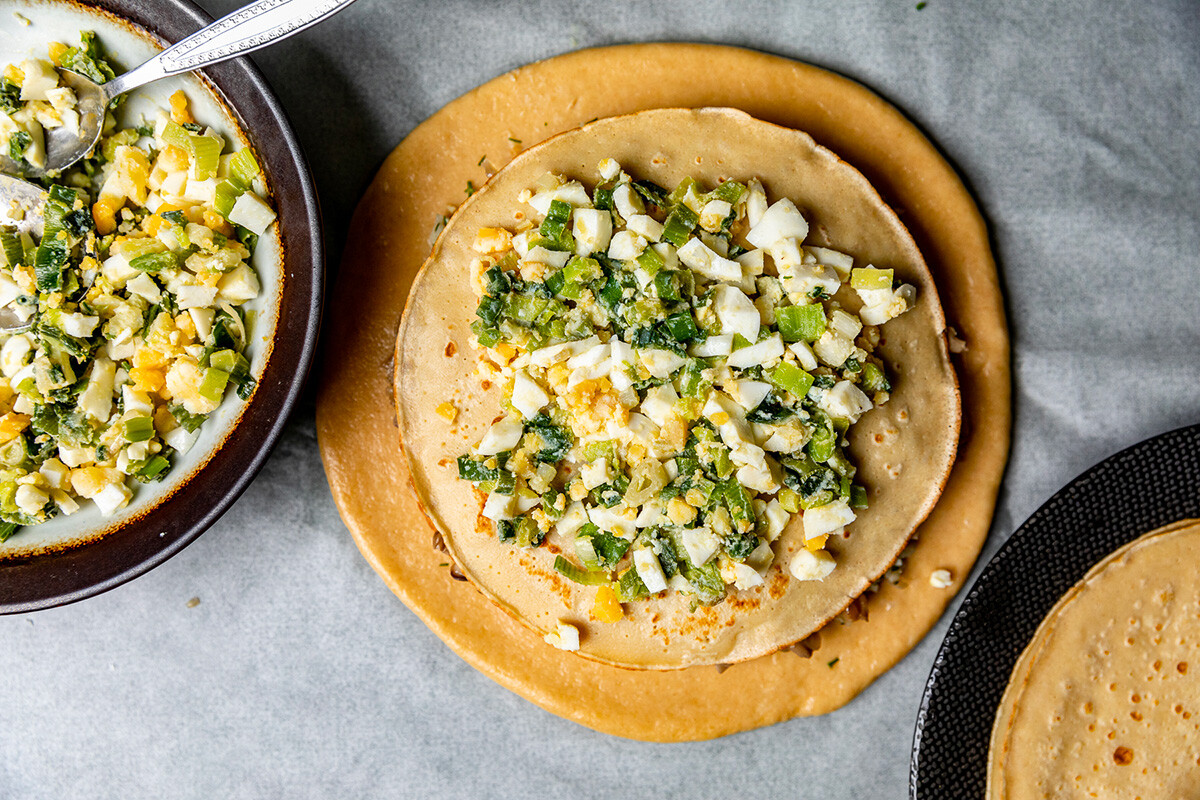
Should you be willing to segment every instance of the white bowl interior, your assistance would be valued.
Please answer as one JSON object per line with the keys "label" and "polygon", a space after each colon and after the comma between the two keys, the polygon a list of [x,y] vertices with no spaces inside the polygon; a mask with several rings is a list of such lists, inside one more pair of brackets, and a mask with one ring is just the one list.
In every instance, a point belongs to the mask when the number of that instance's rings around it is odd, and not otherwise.
{"label": "white bowl interior", "polygon": [[[90,540],[151,509],[179,488],[207,462],[233,430],[246,404],[231,391],[217,410],[210,415],[193,447],[185,455],[175,455],[169,476],[161,482],[147,484],[131,483],[135,495],[127,507],[106,518],[91,501],[83,501],[80,511],[70,516],[59,516],[42,525],[24,528],[0,546],[0,559],[25,556]],[[161,48],[151,36],[100,12],[64,3],[29,0],[0,0],[0,66],[31,57],[47,58],[46,46],[51,40],[76,45],[81,29],[94,31],[120,74],[153,56]],[[142,117],[152,121],[158,109],[168,108],[168,97],[180,88],[187,94],[194,117],[240,147],[249,143],[233,116],[206,82],[192,73],[154,82],[128,96],[117,119],[120,125],[136,124]],[[252,261],[263,288],[258,298],[241,306],[249,318],[249,340],[246,352],[255,379],[260,379],[270,354],[282,292],[282,253],[276,224],[259,239]]]}

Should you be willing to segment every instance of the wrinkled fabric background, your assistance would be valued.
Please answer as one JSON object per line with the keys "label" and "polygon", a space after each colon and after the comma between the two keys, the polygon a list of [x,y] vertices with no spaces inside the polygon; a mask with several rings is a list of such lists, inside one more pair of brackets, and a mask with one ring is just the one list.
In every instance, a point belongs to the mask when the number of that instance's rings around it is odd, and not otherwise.
{"label": "wrinkled fabric background", "polygon": [[[863,82],[909,115],[960,169],[990,224],[1008,304],[1014,350],[1015,433],[1011,461],[984,559],[1060,486],[1108,455],[1151,435],[1200,420],[1200,6],[1190,0],[1172,2],[984,0],[885,0],[597,3],[361,0],[332,21],[254,56],[289,111],[313,167],[326,217],[332,279],[353,207],[382,159],[418,122],[470,88],[520,64],[583,47],[633,41],[677,40],[734,43],[812,62]],[[501,688],[460,661],[398,601],[359,555],[330,498],[316,447],[311,387],[271,460],[243,497],[209,532],[171,561],[130,584],[73,606],[0,620],[0,798],[515,797],[575,796],[904,798],[917,703],[950,615],[908,657],[847,707],[824,718],[802,719],[708,743],[654,746],[607,737],[554,717]],[[201,4],[218,17],[241,4],[236,0],[206,0]]]}

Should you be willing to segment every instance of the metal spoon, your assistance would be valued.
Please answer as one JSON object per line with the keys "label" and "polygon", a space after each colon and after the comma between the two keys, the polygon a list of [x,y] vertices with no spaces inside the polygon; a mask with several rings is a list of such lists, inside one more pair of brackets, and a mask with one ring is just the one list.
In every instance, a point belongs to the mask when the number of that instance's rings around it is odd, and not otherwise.
{"label": "metal spoon", "polygon": [[[39,238],[43,230],[43,206],[47,192],[34,184],[0,173],[0,227],[14,228],[20,233],[28,233]],[[16,332],[29,326],[29,321],[19,318],[14,310],[6,306],[0,308],[0,333]]]}
{"label": "metal spoon", "polygon": [[42,207],[48,193],[39,186],[4,174],[0,174],[0,227],[15,228],[22,233],[30,233],[40,239],[43,227]]}
{"label": "metal spoon", "polygon": [[62,126],[45,131],[46,157],[44,166],[40,168],[19,164],[4,153],[0,153],[0,171],[34,178],[62,171],[91,152],[99,140],[107,106],[116,97],[158,79],[198,69],[248,53],[288,37],[321,21],[348,6],[353,0],[258,0],[217,21],[167,49],[130,71],[104,84],[98,84],[83,76],[60,68],[61,82],[73,90],[77,98],[80,121],[78,136]]}

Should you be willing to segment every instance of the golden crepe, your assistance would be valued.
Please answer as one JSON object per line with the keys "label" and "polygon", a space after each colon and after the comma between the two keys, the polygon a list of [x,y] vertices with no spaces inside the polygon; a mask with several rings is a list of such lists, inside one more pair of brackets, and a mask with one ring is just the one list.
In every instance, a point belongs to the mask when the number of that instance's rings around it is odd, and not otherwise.
{"label": "golden crepe", "polygon": [[[747,660],[789,646],[823,626],[887,570],[934,505],[954,460],[960,415],[959,395],[945,342],[945,322],[933,280],[907,230],[859,173],[801,132],[766,123],[732,109],[660,109],[596,121],[520,153],[461,206],[447,224],[411,290],[397,344],[395,386],[400,434],[418,496],[460,570],[485,594],[542,635],[564,620],[581,630],[579,655],[623,667],[667,669]],[[831,247],[854,255],[856,264],[894,268],[897,280],[917,286],[916,307],[885,324],[879,354],[895,376],[890,402],[869,412],[850,431],[852,457],[871,496],[870,505],[830,547],[839,565],[824,581],[799,581],[787,575],[785,559],[776,559],[762,586],[736,592],[716,606],[691,608],[692,598],[679,594],[626,604],[624,618],[611,624],[588,619],[596,589],[571,582],[553,570],[556,554],[571,547],[569,539],[552,535],[544,547],[522,549],[501,541],[489,525],[479,525],[480,503],[469,484],[459,479],[455,460],[481,438],[501,408],[501,386],[482,391],[476,371],[477,355],[469,342],[477,297],[471,287],[472,246],[480,229],[513,226],[518,194],[547,172],[595,183],[596,164],[612,157],[633,175],[669,187],[689,176],[710,187],[721,177],[761,180],[772,197],[793,200],[812,226],[805,243]],[[797,514],[774,547],[780,555],[804,549],[804,531]],[[453,424],[438,414],[437,406],[450,400],[459,411]]]}
{"label": "golden crepe", "polygon": [[[316,409],[319,444],[334,500],[359,549],[387,586],[460,657],[503,686],[551,712],[608,734],[654,741],[704,740],[805,715],[823,714],[842,706],[903,657],[933,626],[967,576],[987,535],[1008,451],[1011,418],[1009,351],[1002,296],[983,218],[955,171],[920,131],[884,100],[850,79],[797,61],[732,47],[688,44],[642,44],[584,50],[526,66],[490,81],[444,107],[410,133],[383,164],[355,212],[325,322],[327,356],[322,365]],[[966,346],[955,350],[965,414],[957,458],[945,490],[905,559],[904,580],[883,582],[867,603],[869,618],[827,626],[806,642],[817,650],[810,659],[786,651],[737,664],[723,671],[710,667],[665,671],[631,671],[581,659],[548,646],[480,593],[448,577],[445,555],[430,549],[431,527],[419,509],[398,441],[393,390],[395,336],[411,282],[427,256],[428,235],[447,208],[462,202],[467,182],[483,183],[489,167],[503,165],[516,151],[595,118],[677,106],[732,106],[768,121],[806,131],[864,172],[904,219],[935,277],[948,318]],[[951,575],[949,586],[932,586],[928,576],[942,569]]]}
{"label": "golden crepe", "polygon": [[1188,520],[1153,531],[1114,552],[1097,565],[1055,605],[1018,661],[998,712],[992,735],[988,773],[989,798],[1187,798],[1200,796],[1200,571],[1200,521]]}

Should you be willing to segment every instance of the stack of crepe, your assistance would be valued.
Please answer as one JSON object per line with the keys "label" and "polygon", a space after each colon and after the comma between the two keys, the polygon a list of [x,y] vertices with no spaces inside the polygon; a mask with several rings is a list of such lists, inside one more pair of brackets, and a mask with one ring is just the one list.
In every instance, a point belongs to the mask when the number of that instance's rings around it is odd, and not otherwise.
{"label": "stack of crepe", "polygon": [[993,800],[1035,798],[1200,798],[1200,571],[1200,520],[1187,520],[1146,534],[1100,562],[1054,607],[1019,660],[1002,701],[993,730],[988,775],[988,796]]}

